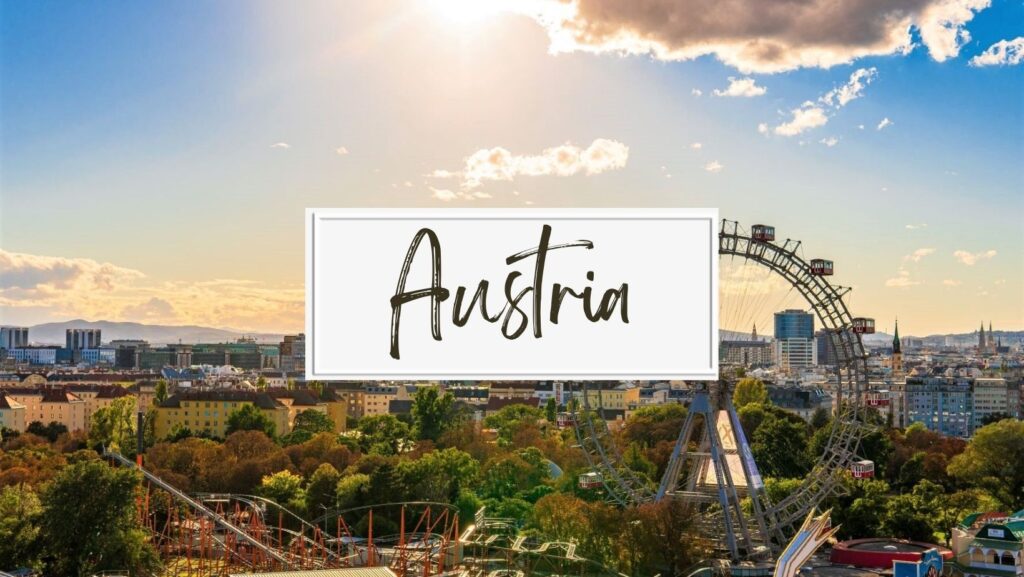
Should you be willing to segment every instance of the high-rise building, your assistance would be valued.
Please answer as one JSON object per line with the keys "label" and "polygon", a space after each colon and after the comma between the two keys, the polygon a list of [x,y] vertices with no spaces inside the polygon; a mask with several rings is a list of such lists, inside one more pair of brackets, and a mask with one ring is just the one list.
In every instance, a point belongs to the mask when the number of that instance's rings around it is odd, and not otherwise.
{"label": "high-rise building", "polygon": [[282,342],[279,345],[279,352],[280,356],[279,365],[282,370],[287,371],[304,371],[305,347],[305,337],[302,332],[297,335],[285,335]]}
{"label": "high-rise building", "polygon": [[801,310],[789,309],[784,311],[775,313],[774,318],[775,331],[774,352],[776,364],[785,371],[812,366],[817,363],[817,353],[814,336],[814,315]]}
{"label": "high-rise building", "polygon": [[66,339],[65,348],[74,351],[85,349],[95,349],[100,347],[101,341],[101,329],[81,329],[75,328],[66,330]]}
{"label": "high-rise building", "polygon": [[806,311],[794,309],[787,310],[775,313],[774,317],[775,339],[782,339],[795,338],[812,339],[814,336],[814,316]]}
{"label": "high-rise building", "polygon": [[0,329],[0,349],[8,350],[16,348],[23,348],[28,346],[28,328],[24,327],[2,326]]}
{"label": "high-rise building", "polygon": [[829,332],[824,330],[819,330],[815,332],[815,343],[817,359],[817,364],[821,365],[834,366],[838,364],[838,359],[836,350]]}

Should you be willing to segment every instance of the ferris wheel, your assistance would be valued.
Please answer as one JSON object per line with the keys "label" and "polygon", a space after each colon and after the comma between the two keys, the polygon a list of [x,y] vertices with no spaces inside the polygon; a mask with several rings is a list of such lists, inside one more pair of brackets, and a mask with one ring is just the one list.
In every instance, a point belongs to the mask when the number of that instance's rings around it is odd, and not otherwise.
{"label": "ferris wheel", "polygon": [[[863,421],[862,399],[868,383],[866,356],[861,335],[874,332],[873,319],[852,317],[844,300],[851,289],[828,282],[833,273],[832,260],[803,258],[800,241],[789,239],[777,244],[773,226],[755,224],[748,232],[735,221],[722,220],[719,238],[719,256],[759,269],[815,315],[834,352],[835,374],[830,376],[833,417],[830,436],[824,450],[798,490],[776,503],[770,502],[732,402],[730,378],[723,377],[720,381],[695,385],[687,416],[661,481],[657,487],[625,465],[622,452],[608,426],[600,383],[574,383],[569,386],[574,399],[566,414],[591,469],[580,482],[600,487],[610,501],[625,506],[678,498],[700,507],[701,532],[725,555],[734,560],[767,557],[784,545],[812,510],[829,497],[843,492],[842,476],[859,461],[857,449],[867,426]],[[745,287],[731,304],[722,306],[723,316],[754,318],[758,309],[771,309],[763,297],[752,297]]]}

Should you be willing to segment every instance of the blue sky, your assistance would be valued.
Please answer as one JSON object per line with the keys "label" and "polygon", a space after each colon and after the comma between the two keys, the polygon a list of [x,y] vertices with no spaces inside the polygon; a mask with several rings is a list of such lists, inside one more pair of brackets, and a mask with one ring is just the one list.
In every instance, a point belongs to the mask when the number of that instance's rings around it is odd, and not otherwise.
{"label": "blue sky", "polygon": [[[499,4],[433,1],[279,3],[234,1],[211,3],[28,2],[0,4],[0,276],[0,321],[27,324],[77,317],[201,324],[265,330],[298,330],[302,323],[302,219],[306,206],[717,206],[727,219],[775,223],[782,237],[800,238],[809,252],[837,260],[837,282],[855,287],[853,302],[867,317],[900,318],[905,333],[971,331],[982,318],[1005,328],[1024,329],[1024,65],[971,66],[970,61],[996,43],[1024,37],[1024,4],[1018,1],[902,0],[916,16],[907,54],[881,47],[868,31],[825,53],[843,63],[767,71],[789,60],[737,60],[729,50],[758,37],[737,17],[727,28],[732,44],[699,58],[682,54],[700,43],[692,31],[652,29],[634,13],[600,24],[633,34],[662,35],[660,47],[613,45],[593,34],[566,47],[556,40],[576,22],[555,30],[535,14],[510,13]],[[522,174],[467,186],[467,159],[480,150],[504,149],[512,163],[543,157],[545,150],[569,143],[583,151],[597,140],[628,146],[628,156],[612,168],[574,167],[571,176]],[[937,40],[921,38],[926,19],[945,5],[963,4],[970,18],[959,24],[971,37],[939,61]],[[788,137],[775,132],[808,100],[827,115],[827,123]],[[828,91],[847,85],[855,71],[873,69],[869,82],[840,107],[821,104]],[[820,54],[805,29],[783,26],[775,37],[792,54]],[[749,79],[765,93],[746,97],[716,96],[732,79]],[[849,2],[871,23],[870,2]],[[461,174],[446,179],[428,176],[438,170]]]}

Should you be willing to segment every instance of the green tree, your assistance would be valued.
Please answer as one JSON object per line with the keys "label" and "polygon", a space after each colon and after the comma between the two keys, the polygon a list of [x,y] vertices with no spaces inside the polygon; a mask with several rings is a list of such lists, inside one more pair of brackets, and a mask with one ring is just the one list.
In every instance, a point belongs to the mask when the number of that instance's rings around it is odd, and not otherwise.
{"label": "green tree", "polygon": [[383,455],[395,455],[400,453],[410,436],[410,427],[393,415],[387,414],[365,417],[360,420],[358,428],[360,435],[360,444],[363,452],[372,452]]}
{"label": "green tree", "polygon": [[101,446],[130,455],[134,455],[136,451],[136,398],[132,396],[124,396],[114,400],[106,407],[98,409],[91,417],[89,435],[89,442],[93,447]]}
{"label": "green tree", "polygon": [[654,447],[660,442],[666,441],[674,443],[686,419],[687,409],[680,403],[667,403],[656,405],[644,406],[633,412],[627,420],[623,433],[627,440],[645,447]]}
{"label": "green tree", "polygon": [[286,469],[263,477],[258,490],[259,495],[272,500],[281,505],[294,510],[301,510],[304,504],[305,496],[302,477]]}
{"label": "green tree", "polygon": [[819,407],[812,413],[810,421],[811,428],[816,431],[821,429],[830,423],[831,418],[828,411],[824,407]]}
{"label": "green tree", "polygon": [[479,463],[467,453],[455,448],[447,448],[442,450],[430,452],[415,460],[404,459],[396,466],[395,475],[401,486],[401,493],[405,499],[454,503],[463,487],[470,485],[476,478],[480,470]]}
{"label": "green tree", "polygon": [[657,472],[657,467],[649,460],[645,457],[638,444],[631,443],[623,455],[623,464],[630,469],[641,474],[649,480],[654,480]]}
{"label": "green tree", "polygon": [[812,465],[806,455],[808,443],[806,424],[772,416],[766,418],[756,430],[751,445],[751,450],[762,475],[770,477],[799,478],[807,474]]}
{"label": "green tree", "polygon": [[789,479],[769,477],[765,481],[765,492],[770,503],[778,503],[798,490],[803,483],[803,479]]}
{"label": "green tree", "polygon": [[922,451],[918,451],[909,459],[902,464],[897,475],[896,486],[903,490],[910,490],[924,478],[924,462],[926,457],[926,453]]}
{"label": "green tree", "polygon": [[264,391],[268,388],[268,384],[264,376],[260,375],[257,380],[255,386],[258,391]]}
{"label": "green tree", "polygon": [[764,382],[759,379],[753,378],[742,378],[736,385],[733,396],[733,405],[738,410],[749,404],[767,404],[769,400],[767,387]]}
{"label": "green tree", "polygon": [[983,489],[996,498],[1009,510],[1018,510],[1024,508],[1024,421],[1011,420],[1007,419],[985,426],[977,430],[963,453],[953,458],[948,467],[949,473],[958,480],[971,486]]}
{"label": "green tree", "polygon": [[325,432],[330,433],[334,431],[335,427],[334,421],[324,412],[313,410],[306,410],[297,414],[294,420],[293,428],[310,432],[314,435]]}
{"label": "green tree", "polygon": [[842,526],[840,533],[845,538],[856,538],[873,536],[877,534],[890,499],[890,487],[885,481],[873,480],[850,481],[850,495],[842,499],[838,506],[833,508],[833,524]]}
{"label": "green tree", "polygon": [[523,404],[513,404],[504,407],[484,419],[484,427],[497,430],[500,441],[506,445],[511,443],[513,437],[520,427],[525,424],[534,425],[545,418],[544,412],[537,407]]}
{"label": "green tree", "polygon": [[496,457],[485,463],[481,471],[479,489],[482,496],[495,499],[507,499],[543,483],[550,475],[549,467],[541,452],[535,446]]}
{"label": "green tree", "polygon": [[337,485],[341,477],[337,469],[329,463],[321,463],[311,477],[305,493],[306,503],[306,510],[310,516],[318,516],[324,508],[331,508],[335,505]]}
{"label": "green tree", "polygon": [[366,474],[358,473],[344,476],[337,483],[335,495],[338,508],[342,510],[360,506],[366,503],[366,496],[368,492],[370,484],[370,476]]}
{"label": "green tree", "polygon": [[[966,489],[947,494],[941,485],[935,484],[938,488],[930,502],[929,507],[933,515],[932,526],[944,534],[945,544],[949,546],[953,528],[969,514],[978,511],[991,511],[998,510],[1000,503],[980,489]],[[926,480],[921,483],[931,483]]]}
{"label": "green tree", "polygon": [[67,427],[63,424],[56,421],[52,421],[46,425],[39,421],[33,421],[26,427],[26,432],[45,438],[50,442],[54,443],[60,435],[68,433]]}
{"label": "green tree", "polygon": [[156,404],[161,404],[167,399],[168,393],[168,386],[166,380],[161,379],[156,382],[155,388],[154,397]]}
{"label": "green tree", "polygon": [[275,436],[276,426],[272,420],[258,408],[252,404],[246,404],[239,409],[232,412],[228,415],[226,432],[227,436],[236,431],[251,430],[261,431],[272,439]]}
{"label": "green tree", "polygon": [[911,493],[898,495],[889,498],[886,511],[882,517],[880,528],[881,534],[885,536],[917,541],[930,542],[934,540],[934,530],[931,524],[931,513],[928,502],[919,495]]}
{"label": "green tree", "polygon": [[737,414],[740,420],[741,426],[748,440],[752,439],[767,415],[764,404],[748,404],[741,408],[737,409]]}
{"label": "green tree", "polygon": [[457,423],[454,405],[454,397],[450,392],[441,393],[438,387],[433,386],[419,388],[415,395],[411,411],[413,419],[413,430],[416,438],[437,441],[442,434]]}
{"label": "green tree", "polygon": [[41,568],[38,556],[39,519],[42,513],[42,509],[39,498],[27,484],[5,486],[0,492],[0,567],[7,569],[25,567],[37,570]]}
{"label": "green tree", "polygon": [[153,571],[160,565],[156,552],[148,543],[145,531],[138,524],[134,509],[136,492],[139,482],[138,473],[132,470],[114,468],[99,460],[89,460],[76,463],[63,469],[42,494],[42,501],[47,504],[39,521],[40,539],[43,544],[43,559],[47,567],[46,574],[60,577],[90,575],[103,570],[127,569],[134,574],[145,574]]}
{"label": "green tree", "polygon": [[545,405],[545,417],[549,423],[555,423],[557,419],[557,415],[558,411],[557,403],[553,397],[549,398]]}

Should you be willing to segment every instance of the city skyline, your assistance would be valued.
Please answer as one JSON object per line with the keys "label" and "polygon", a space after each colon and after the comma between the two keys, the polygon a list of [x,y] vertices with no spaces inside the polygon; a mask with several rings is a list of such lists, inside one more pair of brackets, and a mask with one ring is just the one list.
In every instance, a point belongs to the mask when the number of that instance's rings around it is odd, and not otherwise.
{"label": "city skyline", "polygon": [[[0,159],[0,324],[30,325],[78,318],[225,327],[246,331],[293,333],[303,330],[303,215],[305,207],[715,206],[727,219],[776,225],[778,239],[800,238],[807,256],[834,259],[837,283],[855,288],[848,300],[855,314],[876,318],[879,331],[890,332],[897,316],[902,334],[965,333],[991,321],[997,330],[1024,330],[1024,104],[1023,100],[1024,6],[1007,1],[899,2],[887,9],[850,2],[839,15],[823,2],[810,2],[796,23],[752,22],[757,8],[723,17],[715,43],[699,27],[675,26],[593,0],[579,1],[574,12],[559,2],[436,2],[314,3],[301,13],[267,2],[200,6],[187,14],[173,3],[80,5],[33,3],[0,7],[2,86]],[[745,272],[723,266],[723,299],[730,283],[750,282]],[[671,15],[671,3],[651,2],[651,14]],[[701,2],[678,4],[699,15]]]}

